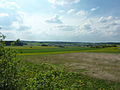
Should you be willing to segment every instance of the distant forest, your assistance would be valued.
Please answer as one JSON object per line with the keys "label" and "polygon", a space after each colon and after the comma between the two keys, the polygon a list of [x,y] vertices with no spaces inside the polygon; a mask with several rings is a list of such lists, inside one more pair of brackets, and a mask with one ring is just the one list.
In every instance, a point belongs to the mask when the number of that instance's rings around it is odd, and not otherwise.
{"label": "distant forest", "polygon": [[49,42],[45,41],[47,42],[32,41],[22,41],[19,39],[15,40],[17,41],[5,41],[5,45],[8,46],[25,46],[23,45],[32,46],[54,46],[61,47],[72,46],[87,47],[94,47],[99,48],[102,47],[100,48],[111,47],[115,47],[120,46],[120,42],[102,42],[98,43],[84,42],[53,42],[47,41]]}

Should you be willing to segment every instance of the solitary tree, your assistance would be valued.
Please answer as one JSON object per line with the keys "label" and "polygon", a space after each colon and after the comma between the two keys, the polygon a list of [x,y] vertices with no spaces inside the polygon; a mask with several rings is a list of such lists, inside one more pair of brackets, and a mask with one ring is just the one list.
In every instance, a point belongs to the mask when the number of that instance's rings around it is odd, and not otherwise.
{"label": "solitary tree", "polygon": [[20,39],[17,39],[14,44],[17,46],[23,46],[23,44]]}

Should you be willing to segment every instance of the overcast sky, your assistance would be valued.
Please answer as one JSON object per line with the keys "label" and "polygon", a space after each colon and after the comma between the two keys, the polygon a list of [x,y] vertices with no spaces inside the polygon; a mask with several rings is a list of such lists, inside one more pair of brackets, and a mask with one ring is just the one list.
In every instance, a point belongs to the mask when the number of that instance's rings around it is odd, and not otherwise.
{"label": "overcast sky", "polygon": [[1,31],[5,36],[6,34],[7,40],[17,40],[15,39],[27,40],[34,41],[32,40],[45,41],[64,41],[91,42],[101,42],[105,41],[106,42],[116,41],[120,41],[120,0],[0,0],[0,27],[2,27]]}

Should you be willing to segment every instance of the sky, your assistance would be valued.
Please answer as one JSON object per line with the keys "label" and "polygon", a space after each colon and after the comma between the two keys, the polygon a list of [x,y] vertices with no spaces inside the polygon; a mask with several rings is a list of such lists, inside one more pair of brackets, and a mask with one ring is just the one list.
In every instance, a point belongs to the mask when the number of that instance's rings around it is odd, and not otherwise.
{"label": "sky", "polygon": [[57,41],[78,42],[120,42],[120,0],[0,0],[0,28],[1,26],[0,32],[4,34],[6,36],[6,40],[15,40],[17,39],[33,41]]}

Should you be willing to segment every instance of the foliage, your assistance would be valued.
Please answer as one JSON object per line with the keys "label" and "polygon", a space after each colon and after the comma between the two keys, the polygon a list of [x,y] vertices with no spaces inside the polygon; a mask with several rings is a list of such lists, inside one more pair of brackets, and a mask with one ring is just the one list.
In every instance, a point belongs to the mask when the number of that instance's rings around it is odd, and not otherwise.
{"label": "foliage", "polygon": [[17,41],[4,41],[6,46],[23,46],[25,44],[21,41],[20,40],[20,39],[15,40]]}
{"label": "foliage", "polygon": [[4,90],[9,89],[13,89],[18,86],[16,86],[17,76],[17,67],[19,63],[19,60],[16,59],[16,52],[13,50],[8,48],[4,48],[3,38],[4,40],[5,38],[5,36],[1,34],[0,37],[1,42],[0,43],[0,88],[2,89],[6,89]]}
{"label": "foliage", "polygon": [[23,46],[23,43],[19,40],[21,39],[17,39],[15,42],[15,45],[18,46]]}
{"label": "foliage", "polygon": [[22,70],[21,73],[22,71],[21,75],[20,80],[19,78],[21,88],[25,90],[45,90],[43,89],[48,90],[63,90],[61,89],[68,90],[98,90],[98,89],[102,90],[106,89],[104,90],[117,90],[119,88],[120,83],[108,81],[97,79],[91,78],[89,77],[76,72],[68,72],[63,69],[65,68],[54,66],[56,65],[49,64],[47,63],[35,64],[28,62],[23,61],[23,62],[25,66]]}

